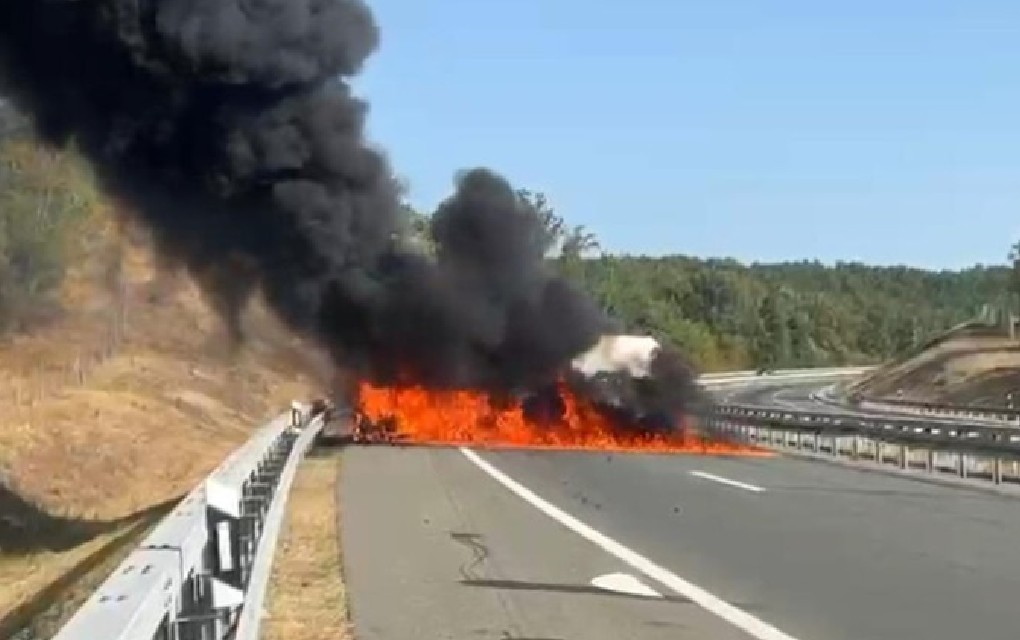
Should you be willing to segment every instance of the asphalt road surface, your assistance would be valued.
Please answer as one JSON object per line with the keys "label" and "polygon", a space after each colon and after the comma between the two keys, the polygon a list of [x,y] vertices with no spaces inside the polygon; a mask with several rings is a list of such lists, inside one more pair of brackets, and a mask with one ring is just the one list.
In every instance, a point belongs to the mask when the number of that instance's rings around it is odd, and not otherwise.
{"label": "asphalt road surface", "polygon": [[785,457],[766,459],[522,451],[474,452],[451,449],[369,447],[346,450],[340,487],[345,569],[356,636],[361,640],[468,638],[510,640],[710,639],[889,640],[1015,640],[1020,634],[1020,501],[988,494]]}

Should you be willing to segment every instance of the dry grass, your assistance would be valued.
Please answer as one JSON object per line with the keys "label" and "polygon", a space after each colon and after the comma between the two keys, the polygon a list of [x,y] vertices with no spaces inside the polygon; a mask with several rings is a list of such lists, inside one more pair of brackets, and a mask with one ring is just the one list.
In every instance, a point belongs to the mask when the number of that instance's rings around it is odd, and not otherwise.
{"label": "dry grass", "polygon": [[341,576],[341,556],[339,546],[336,489],[339,465],[339,454],[332,451],[313,455],[304,461],[295,479],[282,532],[274,562],[267,609],[268,615],[263,624],[262,640],[346,640],[353,637],[348,619],[344,587]]}
{"label": "dry grass", "polygon": [[[146,252],[132,248],[127,258],[123,331],[113,328],[112,297],[81,269],[68,278],[62,298],[70,313],[52,324],[0,346],[0,615],[32,596],[123,527],[132,515],[179,495],[194,485],[254,428],[285,408],[293,398],[310,398],[318,387],[307,371],[301,348],[261,308],[253,309],[246,320],[251,340],[238,354],[227,350],[220,321],[209,311],[195,287],[186,278],[177,278],[158,301],[149,295],[157,274]],[[2,501],[4,487],[18,499],[32,506],[12,515]],[[65,529],[84,520],[83,534],[69,537]]]}
{"label": "dry grass", "polygon": [[1002,404],[1006,391],[1020,390],[1020,342],[1000,336],[990,335],[985,336],[961,335],[947,339],[904,361],[891,364],[872,373],[850,389],[871,397],[900,397],[911,400],[961,403]]}

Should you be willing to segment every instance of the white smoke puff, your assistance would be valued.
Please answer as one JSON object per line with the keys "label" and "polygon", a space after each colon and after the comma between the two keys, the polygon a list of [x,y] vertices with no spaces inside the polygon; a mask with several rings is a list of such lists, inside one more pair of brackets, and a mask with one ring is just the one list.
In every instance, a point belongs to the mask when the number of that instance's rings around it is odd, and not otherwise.
{"label": "white smoke puff", "polygon": [[590,378],[600,373],[626,373],[633,378],[647,378],[651,376],[650,370],[652,362],[661,350],[661,346],[655,338],[649,336],[627,335],[603,335],[591,349],[574,358],[571,363],[572,368],[586,377]]}

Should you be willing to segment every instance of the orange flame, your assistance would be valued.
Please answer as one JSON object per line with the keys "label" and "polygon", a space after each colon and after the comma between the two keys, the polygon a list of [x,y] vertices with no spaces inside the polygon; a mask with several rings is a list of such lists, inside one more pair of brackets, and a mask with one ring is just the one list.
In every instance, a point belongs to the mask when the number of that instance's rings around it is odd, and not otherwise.
{"label": "orange flame", "polygon": [[560,388],[560,397],[566,407],[562,417],[550,422],[538,422],[528,418],[519,402],[513,402],[504,408],[497,408],[489,395],[470,391],[435,391],[417,387],[379,387],[363,382],[359,388],[360,410],[373,423],[388,419],[392,420],[398,441],[419,444],[613,451],[633,451],[730,455],[770,455],[763,450],[731,442],[713,440],[695,431],[689,418],[683,421],[683,427],[670,433],[644,433],[624,428],[588,401],[575,395],[563,384]]}

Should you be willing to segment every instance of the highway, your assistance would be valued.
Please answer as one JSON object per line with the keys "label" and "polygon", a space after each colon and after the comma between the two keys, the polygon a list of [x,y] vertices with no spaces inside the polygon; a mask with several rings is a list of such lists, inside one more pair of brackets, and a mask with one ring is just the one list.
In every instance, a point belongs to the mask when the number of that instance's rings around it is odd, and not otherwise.
{"label": "highway", "polygon": [[[1014,541],[1020,528],[1020,504],[1011,498],[787,457],[767,459],[523,451],[476,452],[453,449],[362,447],[343,452],[340,497],[345,573],[356,636],[360,639],[474,638],[500,640],[712,638],[758,638],[763,640],[950,639],[1014,640],[1020,625],[1015,599],[1020,590],[1020,553]],[[738,391],[742,402],[750,395],[771,404],[811,402],[806,386]]]}

